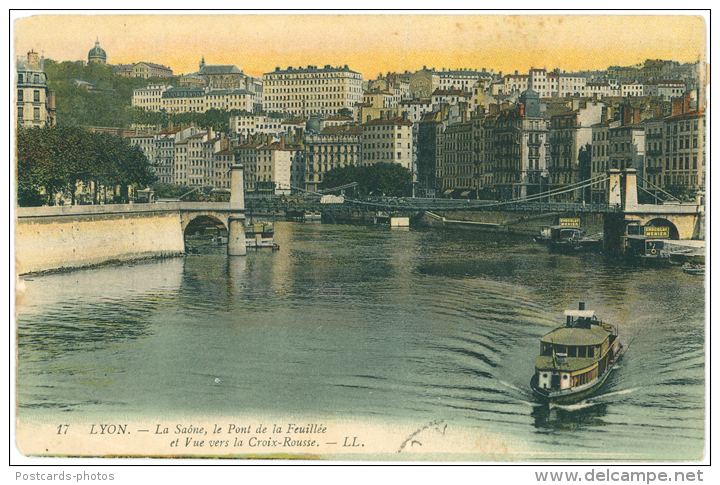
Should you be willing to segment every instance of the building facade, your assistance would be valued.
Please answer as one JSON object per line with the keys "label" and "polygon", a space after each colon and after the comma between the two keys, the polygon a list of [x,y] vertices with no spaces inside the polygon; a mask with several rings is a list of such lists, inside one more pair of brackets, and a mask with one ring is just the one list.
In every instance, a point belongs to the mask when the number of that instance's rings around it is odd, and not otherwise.
{"label": "building facade", "polygon": [[171,68],[158,64],[147,62],[140,62],[132,65],[132,77],[145,79],[154,78],[160,78],[171,77],[173,76],[173,72]]}
{"label": "building facade", "polygon": [[381,162],[388,163],[397,163],[412,171],[412,124],[409,120],[400,118],[392,119],[377,119],[363,124],[362,147],[363,164],[369,165]]}
{"label": "building facade", "polygon": [[[559,190],[565,187],[576,184],[581,181],[580,150],[586,150],[586,146],[592,144],[592,127],[602,121],[602,111],[603,105],[599,103],[588,103],[585,108],[580,108],[570,112],[553,116],[550,121],[550,154],[548,170],[550,190]],[[555,196],[557,200],[577,200],[581,194],[579,190],[559,193]]]}
{"label": "building facade", "polygon": [[16,91],[15,110],[18,127],[39,127],[55,125],[55,102],[54,93],[48,89],[47,78],[43,68],[43,61],[35,51],[29,51],[26,58],[19,58],[16,62],[16,76],[15,83]]}
{"label": "building facade", "polygon": [[273,112],[284,112],[297,116],[309,117],[313,115],[327,116],[339,114],[340,109],[348,109],[353,110],[356,104],[361,103],[363,99],[363,79],[361,74],[349,69],[347,65],[343,67],[333,67],[327,65],[322,68],[311,66],[304,68],[295,68],[289,67],[283,71],[278,67],[273,72],[265,73],[263,77],[263,89],[264,109]]}
{"label": "building facade", "polygon": [[306,134],[304,138],[304,157],[305,163],[304,172],[304,189],[311,191],[317,191],[326,173],[334,169],[350,166],[359,166],[362,162],[361,139],[364,129],[358,125],[341,125],[339,126],[329,126],[325,128],[318,134]]}
{"label": "building facade", "polygon": [[134,89],[131,100],[131,105],[148,111],[157,112],[161,111],[163,108],[163,94],[166,90],[174,88],[172,85],[164,84],[155,84],[153,83],[141,88]]}

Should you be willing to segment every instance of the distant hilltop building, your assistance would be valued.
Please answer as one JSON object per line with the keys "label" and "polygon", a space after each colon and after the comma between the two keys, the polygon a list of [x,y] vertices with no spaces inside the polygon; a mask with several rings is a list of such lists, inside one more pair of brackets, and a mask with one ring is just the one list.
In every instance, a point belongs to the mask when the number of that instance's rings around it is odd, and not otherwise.
{"label": "distant hilltop building", "polygon": [[174,76],[171,68],[158,64],[147,62],[139,62],[134,64],[113,66],[116,75],[127,77],[141,78],[145,79],[154,78],[166,78]]}
{"label": "distant hilltop building", "polygon": [[95,46],[89,51],[88,56],[88,63],[96,63],[107,64],[107,57],[106,53],[100,46],[99,40],[96,38]]}

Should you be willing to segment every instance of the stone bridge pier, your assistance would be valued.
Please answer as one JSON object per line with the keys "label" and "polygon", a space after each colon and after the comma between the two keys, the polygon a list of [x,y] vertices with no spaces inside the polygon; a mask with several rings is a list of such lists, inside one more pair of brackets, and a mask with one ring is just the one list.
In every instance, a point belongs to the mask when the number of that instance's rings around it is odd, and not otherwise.
{"label": "stone bridge pier", "polygon": [[245,225],[244,186],[243,174],[245,166],[235,163],[231,167],[231,187],[230,208],[232,211],[228,218],[228,241],[227,252],[228,256],[246,256]]}

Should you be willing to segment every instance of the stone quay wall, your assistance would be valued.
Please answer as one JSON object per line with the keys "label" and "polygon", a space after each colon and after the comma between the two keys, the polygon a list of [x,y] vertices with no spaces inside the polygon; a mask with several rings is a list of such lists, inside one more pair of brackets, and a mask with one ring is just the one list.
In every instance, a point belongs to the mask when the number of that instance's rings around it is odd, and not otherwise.
{"label": "stone quay wall", "polygon": [[184,240],[181,227],[180,211],[164,209],[155,205],[122,205],[16,208],[15,247],[15,262],[17,275],[92,266],[110,262],[123,262],[151,258],[176,256],[184,253]]}

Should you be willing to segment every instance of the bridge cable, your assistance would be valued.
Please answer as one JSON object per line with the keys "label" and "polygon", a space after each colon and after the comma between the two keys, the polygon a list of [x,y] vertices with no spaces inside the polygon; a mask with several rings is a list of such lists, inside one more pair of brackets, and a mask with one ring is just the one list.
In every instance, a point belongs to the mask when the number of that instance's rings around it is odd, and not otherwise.
{"label": "bridge cable", "polygon": [[680,199],[673,195],[665,191],[661,188],[653,184],[647,180],[643,178],[638,176],[637,178],[638,178],[647,184],[672,198],[673,199],[681,203]]}

